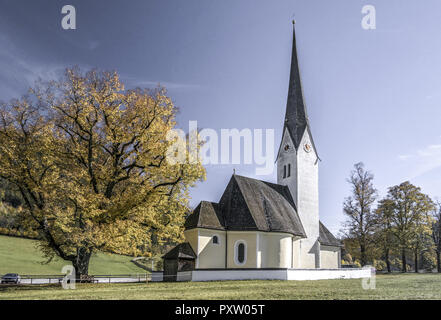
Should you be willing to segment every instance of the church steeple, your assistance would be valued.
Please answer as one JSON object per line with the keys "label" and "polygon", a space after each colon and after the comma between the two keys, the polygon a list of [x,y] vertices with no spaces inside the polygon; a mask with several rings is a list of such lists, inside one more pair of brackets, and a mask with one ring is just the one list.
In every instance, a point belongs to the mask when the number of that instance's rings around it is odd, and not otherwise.
{"label": "church steeple", "polygon": [[315,150],[311,132],[304,99],[299,66],[296,45],[295,25],[295,21],[293,21],[293,37],[292,48],[291,65],[289,85],[287,103],[284,124],[284,130],[287,129],[292,140],[296,150],[298,149],[305,130],[308,130],[311,137],[311,142]]}
{"label": "church steeple", "polygon": [[310,268],[316,268],[320,267],[320,244],[318,243],[319,233],[319,187],[318,183],[319,173],[319,165],[317,152],[313,141],[309,123],[302,89],[296,45],[296,38],[294,26],[293,27],[293,36],[291,66],[288,96],[282,138],[277,158],[277,183],[288,187],[305,231],[307,238],[301,240],[301,244],[299,249],[300,255],[297,259],[303,267]]}

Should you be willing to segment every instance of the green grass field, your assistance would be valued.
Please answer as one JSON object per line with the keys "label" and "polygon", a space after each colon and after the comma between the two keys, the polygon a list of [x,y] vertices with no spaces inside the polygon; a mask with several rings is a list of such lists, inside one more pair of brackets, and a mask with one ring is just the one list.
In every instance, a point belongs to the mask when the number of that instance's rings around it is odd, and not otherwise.
{"label": "green grass field", "polygon": [[14,287],[0,288],[0,299],[226,299],[230,300],[247,299],[441,299],[441,275],[435,274],[396,274],[392,275],[378,275],[376,279],[376,290],[362,290],[361,279],[341,280],[297,281],[237,281],[158,283],[116,284],[77,284],[76,290],[63,290],[60,286],[22,287]]}
{"label": "green grass field", "polygon": [[[10,272],[28,275],[53,275],[60,274],[62,267],[68,263],[58,258],[53,260],[48,264],[41,264],[46,261],[35,245],[36,241],[27,239],[5,236],[0,236],[0,275]],[[145,273],[145,270],[138,267],[130,261],[130,257],[113,254],[102,253],[98,253],[91,258],[89,274],[124,274]]]}
{"label": "green grass field", "polygon": [[[64,290],[59,286],[54,285],[7,287],[0,287],[0,299],[229,299],[233,300],[242,299],[441,299],[441,274],[408,274],[376,275],[376,290],[363,290],[361,279],[341,280],[297,281],[234,281],[167,283],[107,284],[77,284],[76,290]],[[4,236],[0,236],[0,274],[15,272],[22,274],[60,274],[64,261],[57,259],[48,264],[41,264],[45,260],[35,247],[35,241],[31,240]],[[145,271],[137,267],[130,261],[130,257],[100,253],[92,257],[90,268],[90,274],[123,274],[144,273]]]}

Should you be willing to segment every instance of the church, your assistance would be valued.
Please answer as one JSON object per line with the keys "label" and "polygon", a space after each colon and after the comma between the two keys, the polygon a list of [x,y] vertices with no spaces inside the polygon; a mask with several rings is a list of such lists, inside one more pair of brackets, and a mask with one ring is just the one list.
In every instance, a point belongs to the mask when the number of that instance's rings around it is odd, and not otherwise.
{"label": "church", "polygon": [[273,183],[233,174],[220,199],[217,203],[202,201],[188,217],[185,223],[185,234],[186,242],[175,247],[164,256],[164,275],[186,270],[275,269],[340,269],[341,244],[319,219],[319,158],[309,121],[302,89],[294,28],[293,35],[291,65],[286,112],[283,124],[283,134],[277,156],[277,183]]}

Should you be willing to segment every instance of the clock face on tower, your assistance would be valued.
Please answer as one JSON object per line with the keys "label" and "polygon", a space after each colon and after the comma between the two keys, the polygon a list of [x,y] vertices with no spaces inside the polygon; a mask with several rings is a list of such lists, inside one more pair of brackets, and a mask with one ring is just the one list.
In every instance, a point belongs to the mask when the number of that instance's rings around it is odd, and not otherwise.
{"label": "clock face on tower", "polygon": [[307,143],[305,143],[304,145],[304,149],[308,154],[311,150],[311,146]]}
{"label": "clock face on tower", "polygon": [[285,152],[289,151],[290,147],[289,144],[286,144],[284,147],[284,151],[287,151]]}

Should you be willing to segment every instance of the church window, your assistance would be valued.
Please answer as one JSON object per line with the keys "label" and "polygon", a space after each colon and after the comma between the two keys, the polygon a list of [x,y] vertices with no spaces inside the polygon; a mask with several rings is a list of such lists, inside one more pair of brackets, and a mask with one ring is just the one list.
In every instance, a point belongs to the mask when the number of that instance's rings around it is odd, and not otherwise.
{"label": "church window", "polygon": [[238,246],[238,261],[239,263],[243,263],[244,259],[245,247],[243,243],[240,243]]}
{"label": "church window", "polygon": [[284,165],[283,170],[283,178],[286,178],[286,172],[287,174],[286,169],[286,165]]}
{"label": "church window", "polygon": [[246,246],[246,242],[242,240],[238,240],[235,245],[235,253],[234,258],[236,266],[237,265],[242,265],[246,263],[247,250]]}
{"label": "church window", "polygon": [[214,235],[212,239],[212,243],[217,245],[221,243],[219,241],[219,237],[218,235]]}
{"label": "church window", "polygon": [[291,173],[291,167],[289,163],[288,166],[288,170],[287,177],[290,177]]}

